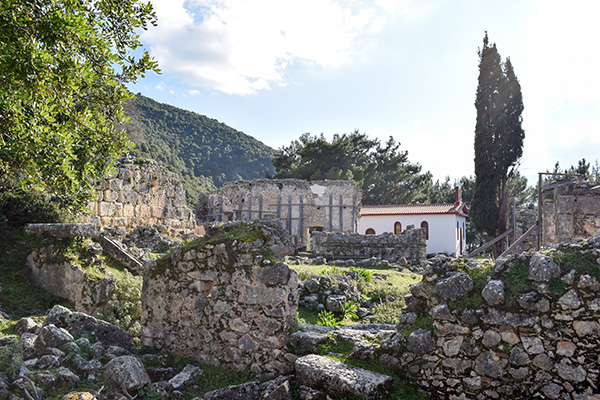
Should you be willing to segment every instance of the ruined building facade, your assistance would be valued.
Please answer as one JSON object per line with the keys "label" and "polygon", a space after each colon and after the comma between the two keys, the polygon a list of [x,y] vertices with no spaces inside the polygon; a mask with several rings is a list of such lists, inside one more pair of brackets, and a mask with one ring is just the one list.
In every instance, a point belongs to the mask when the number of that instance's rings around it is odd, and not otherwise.
{"label": "ruined building facade", "polygon": [[569,243],[576,239],[590,238],[596,236],[600,233],[600,186],[593,186],[588,183],[572,181],[566,182],[562,181],[544,185],[542,193],[542,235],[541,242],[543,246],[553,243]]}
{"label": "ruined building facade", "polygon": [[275,218],[292,235],[297,237],[299,247],[309,247],[310,232],[315,231],[357,233],[358,220],[361,204],[361,193],[355,182],[339,180],[333,181],[307,181],[292,179],[262,179],[264,180],[240,181],[227,183],[217,192],[209,197],[209,208],[208,217],[209,221],[248,221],[266,218]]}

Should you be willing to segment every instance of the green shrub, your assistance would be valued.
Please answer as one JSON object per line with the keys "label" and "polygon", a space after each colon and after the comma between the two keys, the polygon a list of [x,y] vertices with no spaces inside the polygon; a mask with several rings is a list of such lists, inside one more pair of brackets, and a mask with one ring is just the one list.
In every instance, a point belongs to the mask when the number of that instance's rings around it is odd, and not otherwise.
{"label": "green shrub", "polygon": [[350,270],[356,273],[366,281],[364,282],[373,282],[373,271],[371,271],[361,267],[355,267]]}
{"label": "green shrub", "polygon": [[141,315],[141,301],[142,277],[132,275],[129,271],[124,270],[120,276],[115,277],[114,284],[115,284],[111,299],[105,304],[98,309],[96,316],[101,319],[114,324],[130,332],[134,338],[139,338],[141,334],[141,327],[140,323]]}
{"label": "green shrub", "polygon": [[343,306],[342,307],[341,319],[343,320],[347,319],[354,320],[358,320],[359,318],[357,314],[357,310],[358,308],[356,304],[351,300],[349,301],[345,301]]}
{"label": "green shrub", "polygon": [[0,371],[5,372],[8,376],[18,373],[20,369],[23,364],[23,349],[19,342],[16,338],[1,346],[0,347]]}
{"label": "green shrub", "polygon": [[518,309],[517,299],[519,294],[525,293],[533,290],[533,287],[528,277],[529,273],[529,266],[526,264],[520,262],[510,267],[508,273],[503,277],[505,292],[505,296],[506,300],[505,307],[509,309]]}
{"label": "green shrub", "polygon": [[319,325],[330,327],[336,327],[340,326],[340,322],[333,312],[329,312],[331,311],[322,310],[318,315],[319,320],[317,322],[318,326]]}
{"label": "green shrub", "polygon": [[0,231],[7,229],[23,228],[27,223],[48,223],[61,221],[64,217],[60,212],[57,205],[40,194],[33,192],[27,192],[20,188],[8,188],[0,189]]}

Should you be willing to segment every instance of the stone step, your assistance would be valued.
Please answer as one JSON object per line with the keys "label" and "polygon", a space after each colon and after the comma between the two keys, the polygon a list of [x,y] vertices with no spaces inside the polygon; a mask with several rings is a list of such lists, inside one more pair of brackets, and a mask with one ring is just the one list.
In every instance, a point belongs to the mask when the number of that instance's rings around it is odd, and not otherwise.
{"label": "stone step", "polygon": [[295,363],[298,384],[325,391],[327,393],[334,396],[352,396],[364,400],[375,400],[388,398],[393,385],[393,381],[391,377],[386,375],[358,368],[353,368],[341,362],[322,356],[311,354],[297,359]]}

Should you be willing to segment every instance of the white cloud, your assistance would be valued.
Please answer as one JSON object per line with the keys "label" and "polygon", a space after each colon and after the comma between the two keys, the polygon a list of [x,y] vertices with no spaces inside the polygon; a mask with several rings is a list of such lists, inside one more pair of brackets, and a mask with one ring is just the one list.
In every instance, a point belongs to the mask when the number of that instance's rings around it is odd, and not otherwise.
{"label": "white cloud", "polygon": [[153,0],[158,18],[158,26],[143,33],[142,39],[150,48],[164,72],[182,79],[186,84],[231,94],[245,95],[268,89],[274,84],[286,85],[286,70],[293,64],[299,62],[329,68],[336,68],[349,63],[368,34],[379,31],[386,23],[392,3],[387,4],[385,9],[372,2],[328,0],[190,0]]}

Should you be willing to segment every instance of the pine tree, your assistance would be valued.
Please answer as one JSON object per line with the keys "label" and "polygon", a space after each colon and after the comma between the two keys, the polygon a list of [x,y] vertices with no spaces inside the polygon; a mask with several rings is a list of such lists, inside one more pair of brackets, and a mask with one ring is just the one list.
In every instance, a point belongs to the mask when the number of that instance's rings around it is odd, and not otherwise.
{"label": "pine tree", "polygon": [[[477,111],[475,135],[475,188],[470,213],[471,220],[477,230],[494,237],[506,230],[508,206],[510,202],[507,180],[515,171],[515,167],[522,154],[524,132],[521,126],[523,106],[521,88],[509,58],[503,64],[495,44],[489,45],[487,31],[483,41],[483,48],[478,51],[480,57],[478,86],[475,104]],[[495,255],[499,254],[502,244],[494,248]]]}

